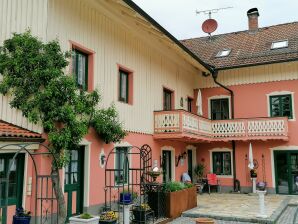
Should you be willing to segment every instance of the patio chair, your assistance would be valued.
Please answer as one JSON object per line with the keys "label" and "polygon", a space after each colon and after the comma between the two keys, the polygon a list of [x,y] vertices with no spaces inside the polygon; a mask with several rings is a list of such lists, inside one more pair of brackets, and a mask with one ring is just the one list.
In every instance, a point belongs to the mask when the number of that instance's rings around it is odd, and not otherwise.
{"label": "patio chair", "polygon": [[218,179],[216,174],[207,174],[207,181],[209,193],[210,195],[210,189],[212,186],[216,186],[217,187],[217,191],[220,192],[221,190],[220,182],[219,179]]}

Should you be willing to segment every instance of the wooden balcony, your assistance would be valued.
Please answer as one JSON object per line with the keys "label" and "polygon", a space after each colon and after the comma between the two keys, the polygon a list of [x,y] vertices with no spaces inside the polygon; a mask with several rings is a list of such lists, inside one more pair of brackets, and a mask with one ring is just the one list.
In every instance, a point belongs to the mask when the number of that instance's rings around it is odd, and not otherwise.
{"label": "wooden balcony", "polygon": [[222,120],[211,120],[188,112],[183,110],[176,110],[172,111],[158,111],[154,112],[154,138],[157,139],[182,140],[180,141],[195,142],[227,141],[234,140],[240,141],[255,140],[271,140],[275,139],[284,140],[288,140],[288,118],[286,117],[251,118],[244,119]]}

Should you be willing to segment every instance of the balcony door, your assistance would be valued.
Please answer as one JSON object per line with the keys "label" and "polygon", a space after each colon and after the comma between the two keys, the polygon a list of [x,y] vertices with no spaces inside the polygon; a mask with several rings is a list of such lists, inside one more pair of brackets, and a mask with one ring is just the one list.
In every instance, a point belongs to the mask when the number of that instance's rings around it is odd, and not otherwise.
{"label": "balcony door", "polygon": [[211,113],[211,119],[214,120],[224,120],[229,119],[229,99],[227,98],[222,98],[218,99],[211,99],[210,101],[211,109],[210,107]]}
{"label": "balcony door", "polygon": [[283,194],[294,194],[298,195],[298,150],[296,151],[274,151],[275,169],[276,191],[276,193]]}
{"label": "balcony door", "polygon": [[172,91],[168,89],[164,88],[163,91],[163,110],[168,111],[172,110],[173,108],[173,91]]}

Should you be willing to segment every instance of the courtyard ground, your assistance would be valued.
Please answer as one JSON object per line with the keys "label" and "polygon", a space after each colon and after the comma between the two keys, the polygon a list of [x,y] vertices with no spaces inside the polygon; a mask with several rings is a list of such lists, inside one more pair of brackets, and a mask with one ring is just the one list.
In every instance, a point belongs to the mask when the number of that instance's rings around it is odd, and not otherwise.
{"label": "courtyard ground", "polygon": [[208,194],[198,195],[198,206],[195,208],[183,213],[181,217],[171,222],[173,224],[195,224],[195,217],[209,217],[214,219],[216,224],[238,224],[261,223],[298,224],[298,217],[296,217],[298,212],[298,196],[280,195],[275,195],[273,194],[265,196],[266,214],[269,218],[261,219],[256,217],[259,212],[259,204],[257,195],[239,194]]}

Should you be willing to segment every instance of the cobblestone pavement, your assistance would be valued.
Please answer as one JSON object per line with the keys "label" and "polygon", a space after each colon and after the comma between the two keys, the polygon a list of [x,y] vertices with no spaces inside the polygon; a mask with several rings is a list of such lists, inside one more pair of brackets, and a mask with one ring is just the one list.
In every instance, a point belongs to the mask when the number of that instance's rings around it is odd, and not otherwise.
{"label": "cobblestone pavement", "polygon": [[[193,215],[196,210],[198,214],[202,212],[208,215],[216,214],[216,215],[220,214],[224,217],[241,217],[239,218],[248,217],[255,217],[258,212],[258,196],[227,194],[213,194],[209,195],[198,195],[198,205],[197,209],[193,209],[191,213]],[[298,196],[274,195],[266,195],[266,201],[267,215],[272,217],[272,214],[280,213],[285,206],[281,206],[285,203],[286,199],[291,199],[286,201],[291,205],[286,208],[279,218],[276,223],[279,224],[298,224]],[[181,217],[171,222],[173,224],[195,224],[194,218],[185,217]],[[215,220],[215,224],[250,224],[256,222],[225,221],[223,220]],[[187,216],[188,214],[184,214]]]}

